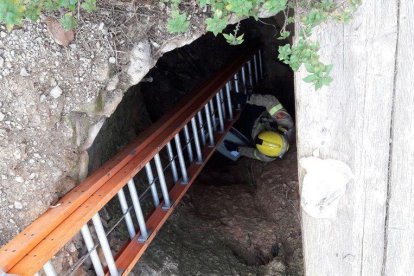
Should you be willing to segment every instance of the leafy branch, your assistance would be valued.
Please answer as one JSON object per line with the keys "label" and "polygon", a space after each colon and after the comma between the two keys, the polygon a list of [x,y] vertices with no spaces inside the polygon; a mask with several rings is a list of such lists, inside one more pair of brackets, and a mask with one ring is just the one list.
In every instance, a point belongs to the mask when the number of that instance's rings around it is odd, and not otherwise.
{"label": "leafy branch", "polygon": [[[325,64],[320,61],[319,50],[319,44],[311,39],[312,33],[315,27],[331,20],[342,22],[348,22],[360,4],[362,0],[343,0],[338,3],[333,0],[217,0],[198,0],[198,4],[200,8],[209,10],[210,15],[205,21],[207,31],[212,32],[215,36],[222,34],[228,43],[232,45],[240,45],[243,41],[243,34],[238,34],[239,28],[238,23],[232,33],[223,33],[223,31],[229,23],[231,17],[234,16],[240,20],[245,18],[252,17],[258,20],[260,13],[263,9],[276,14],[283,11],[285,17],[285,21],[278,38],[280,40],[288,40],[292,34],[288,31],[288,27],[293,24],[299,25],[300,31],[298,35],[298,39],[291,45],[288,43],[278,48],[279,53],[278,57],[283,63],[288,64],[295,72],[303,65],[309,74],[303,79],[305,82],[312,83],[316,89],[320,89],[323,85],[329,85],[333,80],[330,74],[333,67],[331,64]],[[173,33],[176,32],[184,32],[188,29],[189,23],[187,17],[178,18],[177,15],[181,0],[164,0],[164,2],[170,3],[173,7],[173,11],[170,19],[168,23],[168,30]],[[297,22],[294,17],[290,17],[290,9],[295,9],[295,13],[299,19]]]}

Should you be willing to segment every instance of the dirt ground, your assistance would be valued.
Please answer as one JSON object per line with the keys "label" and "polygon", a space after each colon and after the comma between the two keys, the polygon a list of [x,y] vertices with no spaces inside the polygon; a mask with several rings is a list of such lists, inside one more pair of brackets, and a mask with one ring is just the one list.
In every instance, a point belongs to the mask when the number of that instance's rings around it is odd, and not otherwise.
{"label": "dirt ground", "polygon": [[138,275],[303,275],[302,244],[298,210],[299,206],[296,152],[294,148],[282,159],[267,164],[254,160],[242,159],[237,163],[225,160],[217,154],[208,164],[172,217],[162,229],[137,266],[134,273]]}

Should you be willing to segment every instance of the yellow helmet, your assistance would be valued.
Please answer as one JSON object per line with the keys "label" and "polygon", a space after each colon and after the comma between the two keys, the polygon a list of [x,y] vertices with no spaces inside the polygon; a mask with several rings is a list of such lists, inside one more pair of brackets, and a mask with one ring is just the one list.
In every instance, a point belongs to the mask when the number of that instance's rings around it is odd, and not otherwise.
{"label": "yellow helmet", "polygon": [[286,153],[289,148],[289,144],[284,136],[277,132],[271,131],[264,131],[260,133],[256,139],[256,148],[263,154],[270,157],[281,157]]}

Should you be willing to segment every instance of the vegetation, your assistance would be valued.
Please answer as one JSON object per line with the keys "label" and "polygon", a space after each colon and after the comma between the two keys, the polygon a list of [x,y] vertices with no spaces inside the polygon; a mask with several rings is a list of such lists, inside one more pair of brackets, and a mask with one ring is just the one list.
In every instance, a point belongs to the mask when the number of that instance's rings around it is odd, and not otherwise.
{"label": "vegetation", "polygon": [[[205,21],[206,29],[216,35],[222,34],[228,43],[235,45],[243,43],[243,34],[239,34],[239,23],[231,33],[222,33],[232,18],[241,19],[252,17],[258,20],[261,12],[265,10],[271,13],[283,12],[285,16],[285,22],[277,39],[286,40],[291,36],[288,26],[292,24],[298,24],[301,28],[298,37],[292,45],[288,43],[278,48],[278,58],[297,72],[303,64],[309,74],[303,81],[313,84],[317,90],[332,81],[330,74],[333,65],[321,63],[319,53],[319,44],[311,39],[314,28],[322,23],[332,20],[343,22],[348,22],[362,0],[343,0],[339,1],[331,0],[196,0],[200,8],[206,11],[209,16]],[[16,25],[21,25],[24,19],[36,21],[43,11],[66,11],[59,21],[66,31],[77,27],[77,22],[73,12],[77,9],[92,12],[96,10],[96,0],[0,0],[0,23],[4,23],[10,31]],[[180,10],[181,0],[162,0],[172,7],[167,29],[171,33],[183,33],[187,31],[190,25],[189,18],[185,11]],[[292,17],[292,9],[296,12],[296,17]]]}
{"label": "vegetation", "polygon": [[66,12],[61,18],[60,22],[63,28],[67,31],[72,29],[77,26],[76,20],[73,15],[73,13],[78,7],[87,12],[92,12],[96,10],[96,0],[83,0],[81,4],[79,0],[0,0],[0,23],[4,23],[9,31],[16,25],[21,25],[24,19],[28,19],[32,21],[36,21],[42,12],[47,11],[51,12],[61,10],[65,10]]}
{"label": "vegetation", "polygon": [[[198,0],[200,7],[206,9],[210,12],[210,17],[206,19],[206,29],[216,35],[222,33],[227,42],[233,45],[237,45],[243,43],[243,34],[239,34],[239,24],[237,24],[233,32],[227,34],[222,32],[228,24],[232,15],[239,19],[252,17],[258,20],[260,12],[263,10],[273,13],[283,12],[285,16],[285,22],[280,32],[278,39],[285,40],[289,38],[291,34],[287,29],[290,24],[298,24],[300,27],[300,32],[296,41],[291,45],[288,43],[278,48],[279,53],[278,58],[283,62],[291,67],[296,72],[303,64],[309,74],[303,79],[305,82],[312,83],[316,89],[320,89],[322,86],[331,84],[332,78],[330,74],[333,66],[330,64],[325,64],[320,61],[319,50],[319,44],[311,39],[312,33],[314,28],[319,25],[330,20],[342,22],[348,22],[351,18],[352,13],[355,12],[361,0],[345,0],[337,3],[333,0],[223,0]],[[179,18],[172,16],[168,22],[169,26],[173,26],[174,32],[185,32],[188,27],[188,20],[182,20],[188,15],[181,13]],[[173,11],[173,16],[179,10],[180,0],[163,0],[170,4]],[[295,17],[290,16],[291,10],[295,10],[300,22],[295,22]]]}

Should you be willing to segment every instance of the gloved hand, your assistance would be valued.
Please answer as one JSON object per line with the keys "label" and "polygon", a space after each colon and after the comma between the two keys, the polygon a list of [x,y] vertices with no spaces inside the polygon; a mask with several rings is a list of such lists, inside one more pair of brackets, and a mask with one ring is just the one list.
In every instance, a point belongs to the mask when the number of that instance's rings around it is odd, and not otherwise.
{"label": "gloved hand", "polygon": [[231,152],[232,151],[237,151],[238,153],[239,149],[239,145],[236,144],[236,143],[229,141],[225,140],[224,143],[225,148],[229,151]]}

